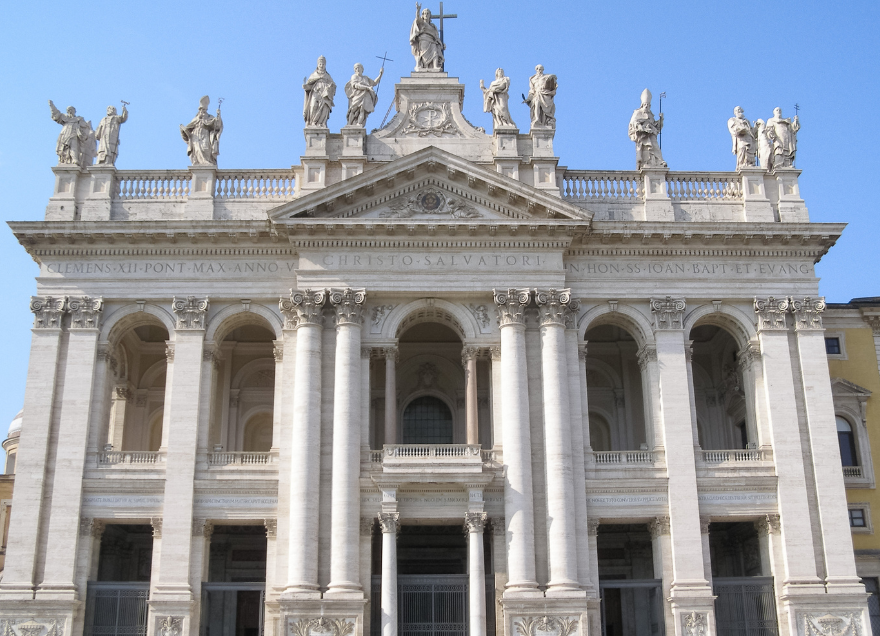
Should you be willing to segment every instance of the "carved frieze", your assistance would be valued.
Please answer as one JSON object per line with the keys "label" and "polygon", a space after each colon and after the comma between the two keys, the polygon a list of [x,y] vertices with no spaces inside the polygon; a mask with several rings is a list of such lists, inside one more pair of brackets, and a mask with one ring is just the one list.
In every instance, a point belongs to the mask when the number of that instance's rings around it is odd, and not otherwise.
{"label": "carved frieze", "polygon": [[323,306],[327,297],[326,290],[321,289],[317,290],[307,289],[303,291],[297,291],[291,290],[290,301],[291,308],[295,311],[297,316],[296,327],[308,324],[311,325],[323,325]]}
{"label": "carved frieze", "polygon": [[587,357],[587,344],[583,343],[578,345],[578,356],[579,360],[585,361]]}
{"label": "carved frieze", "polygon": [[683,329],[683,316],[686,305],[684,298],[674,298],[669,295],[664,298],[660,299],[651,298],[650,303],[651,310],[654,318],[654,326],[655,330],[670,330]]}
{"label": "carved frieze", "polygon": [[45,297],[33,296],[30,302],[30,310],[35,314],[34,328],[38,329],[61,328],[61,319],[63,315],[67,310],[67,299],[63,298],[48,296]]}
{"label": "carved frieze", "polygon": [[368,347],[361,347],[360,354],[361,359],[364,359],[369,360],[372,356],[372,348]]}
{"label": "carved frieze", "polygon": [[492,534],[497,537],[504,537],[506,533],[505,524],[505,518],[494,518],[490,520],[490,525]]}
{"label": "carved frieze", "polygon": [[700,516],[700,524],[701,534],[709,534],[711,521],[711,517],[707,516]]}
{"label": "carved frieze", "polygon": [[465,531],[468,533],[477,533],[482,534],[484,531],[488,517],[485,512],[465,512]]}
{"label": "carved frieze", "polygon": [[480,218],[484,216],[472,204],[460,197],[451,197],[446,192],[434,187],[427,187],[406,198],[402,197],[390,204],[388,209],[380,213],[380,217],[391,218],[410,218],[417,215],[446,216],[453,218]]}
{"label": "carved frieze", "polygon": [[579,623],[579,618],[576,616],[548,616],[534,616],[514,617],[512,620],[517,636],[538,636],[538,632],[552,636],[570,636],[578,631]]}
{"label": "carved frieze", "polygon": [[531,292],[527,289],[511,289],[505,290],[493,290],[493,294],[496,305],[496,310],[498,314],[499,325],[503,327],[512,324],[525,324],[525,310],[529,304],[531,299]]}
{"label": "carved frieze", "polygon": [[87,537],[100,538],[104,531],[105,525],[103,521],[97,520],[90,518],[82,517],[80,520],[80,537]]}
{"label": "carved frieze", "polygon": [[821,313],[825,311],[826,305],[824,297],[818,298],[804,297],[806,298],[790,298],[790,308],[794,316],[796,331],[824,330],[821,317]]}
{"label": "carved frieze", "polygon": [[174,358],[174,343],[170,342],[166,342],[165,353],[167,362],[173,362]]}
{"label": "carved frieze", "polygon": [[72,297],[68,299],[68,309],[71,315],[71,329],[97,329],[100,324],[101,315],[103,310],[103,298],[93,298],[86,296]]}
{"label": "carved frieze", "polygon": [[364,307],[364,303],[366,299],[366,294],[364,289],[360,289],[344,288],[345,289],[331,289],[328,294],[330,303],[335,307],[337,319],[337,325],[360,325],[363,321]]}
{"label": "carved frieze", "polygon": [[205,329],[206,323],[207,313],[209,306],[208,298],[197,298],[194,296],[189,296],[185,299],[172,298],[172,309],[176,318],[176,324],[175,328],[178,330],[198,330]]}
{"label": "carved frieze", "polygon": [[754,306],[757,319],[757,331],[783,330],[787,330],[786,319],[786,314],[789,308],[789,300],[786,298],[780,298],[771,297],[767,298],[754,298]]}

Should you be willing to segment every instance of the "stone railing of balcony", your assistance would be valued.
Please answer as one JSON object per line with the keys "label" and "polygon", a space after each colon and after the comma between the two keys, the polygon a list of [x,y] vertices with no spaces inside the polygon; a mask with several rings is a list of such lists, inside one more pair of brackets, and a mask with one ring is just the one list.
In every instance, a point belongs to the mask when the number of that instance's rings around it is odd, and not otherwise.
{"label": "stone railing of balcony", "polygon": [[700,462],[707,465],[732,464],[742,464],[763,462],[772,460],[772,456],[769,450],[763,449],[737,449],[733,450],[699,450],[699,457]]}
{"label": "stone railing of balcony", "polygon": [[654,451],[646,450],[638,450],[634,451],[594,451],[592,454],[592,462],[598,467],[609,466],[618,467],[624,464],[648,466],[652,466],[656,463],[656,459]]}
{"label": "stone railing of balcony", "polygon": [[246,469],[255,469],[273,467],[277,464],[278,458],[275,453],[269,452],[219,451],[221,452],[209,452],[207,456],[207,463],[209,468],[230,467],[243,467]]}
{"label": "stone railing of balcony", "polygon": [[215,186],[215,198],[230,200],[268,200],[281,202],[290,200],[295,197],[295,178],[293,172],[289,170],[254,170],[218,171]]}
{"label": "stone railing of balcony", "polygon": [[864,474],[863,470],[861,466],[842,466],[844,478],[863,478]]}
{"label": "stone railing of balcony", "polygon": [[160,200],[183,201],[189,196],[192,176],[188,170],[155,170],[151,171],[135,170],[116,171],[116,184],[114,200]]}
{"label": "stone railing of balcony", "polygon": [[383,472],[431,473],[466,472],[482,472],[483,459],[480,445],[456,444],[399,444],[399,445],[384,445],[382,461]]}
{"label": "stone railing of balcony", "polygon": [[99,467],[129,467],[140,467],[149,469],[164,468],[165,458],[164,452],[156,451],[114,451],[99,451],[97,454],[97,463]]}
{"label": "stone railing of balcony", "polygon": [[572,201],[597,202],[636,202],[643,199],[643,180],[640,172],[630,171],[601,171],[567,170],[563,174],[562,187],[563,198]]}

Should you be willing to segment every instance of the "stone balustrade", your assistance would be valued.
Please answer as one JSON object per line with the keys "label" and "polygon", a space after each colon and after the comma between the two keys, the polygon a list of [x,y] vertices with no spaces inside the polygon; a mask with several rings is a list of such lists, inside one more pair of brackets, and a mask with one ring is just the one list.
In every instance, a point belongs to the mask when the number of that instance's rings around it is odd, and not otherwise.
{"label": "stone balustrade", "polygon": [[742,178],[738,173],[722,172],[703,172],[697,173],[669,172],[667,176],[667,189],[670,199],[681,201],[741,201],[743,197]]}
{"label": "stone balustrade", "polygon": [[121,465],[132,466],[147,466],[151,467],[164,462],[164,454],[158,451],[102,451],[98,453],[97,462],[99,466],[117,466]]}
{"label": "stone balustrade", "polygon": [[281,202],[290,200],[295,197],[295,178],[293,172],[289,170],[239,170],[235,171],[217,171],[215,190],[215,198],[230,200],[272,200]]}
{"label": "stone balustrade", "polygon": [[863,478],[864,476],[863,470],[861,466],[844,466],[843,471],[844,477],[849,478]]}
{"label": "stone balustrade", "polygon": [[480,444],[400,444],[390,445],[386,444],[383,448],[383,455],[382,464],[384,473],[416,473],[481,472],[483,461]]}
{"label": "stone balustrade", "polygon": [[116,185],[114,198],[118,200],[171,200],[180,201],[184,200],[189,196],[192,176],[188,170],[141,171],[127,170],[116,172]]}
{"label": "stone balustrade", "polygon": [[210,467],[225,467],[234,466],[257,467],[266,466],[277,463],[277,456],[270,452],[245,452],[225,451],[223,452],[212,452],[208,453],[207,462]]}
{"label": "stone balustrade", "polygon": [[749,463],[761,462],[769,460],[768,452],[760,449],[749,449],[741,450],[738,449],[734,450],[703,450],[699,451],[699,460],[705,464]]}
{"label": "stone balustrade", "polygon": [[631,171],[602,171],[568,170],[564,172],[562,183],[562,194],[565,199],[575,201],[617,201],[634,202],[643,198],[643,181],[639,172]]}
{"label": "stone balustrade", "polygon": [[653,465],[656,460],[654,452],[649,450],[639,450],[637,451],[594,451],[592,455],[594,463],[598,466],[607,465],[618,466],[622,464],[630,464]]}

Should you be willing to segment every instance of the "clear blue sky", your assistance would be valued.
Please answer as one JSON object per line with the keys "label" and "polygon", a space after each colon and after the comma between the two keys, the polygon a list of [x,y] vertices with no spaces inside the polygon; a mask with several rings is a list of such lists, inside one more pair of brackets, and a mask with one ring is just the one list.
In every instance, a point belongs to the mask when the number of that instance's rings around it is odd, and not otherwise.
{"label": "clear blue sky", "polygon": [[[877,250],[880,223],[875,203],[877,136],[873,126],[878,97],[880,4],[876,1],[646,2],[480,2],[445,0],[444,9],[459,16],[446,24],[446,70],[467,84],[464,111],[470,122],[491,129],[491,117],[483,113],[478,79],[491,80],[498,65],[511,77],[512,118],[526,130],[528,111],[517,99],[538,62],[559,78],[556,149],[563,165],[581,169],[634,169],[634,147],[627,137],[627,123],[643,88],[667,92],[663,152],[672,170],[730,170],[735,166],[726,122],[738,104],[750,119],[769,118],[777,105],[790,117],[796,102],[802,107],[797,164],[802,169],[801,188],[813,221],[849,222],[845,235],[818,266],[822,293],[835,302],[879,294]],[[295,165],[303,151],[301,79],[312,72],[321,53],[340,88],[329,124],[335,132],[344,124],[346,101],[341,88],[359,61],[374,78],[385,50],[391,59],[380,89],[380,103],[367,128],[377,127],[390,103],[395,80],[413,69],[407,34],[416,8],[409,1],[335,2],[263,1],[237,2],[116,2],[77,3],[9,2],[0,21],[1,110],[6,122],[0,141],[0,165],[6,184],[0,205],[3,220],[41,220],[52,188],[58,126],[49,118],[48,98],[62,109],[71,104],[96,124],[108,105],[131,101],[117,166],[121,169],[184,169],[188,163],[177,126],[194,116],[200,96],[223,97],[224,130],[219,161],[220,168],[268,168]],[[32,320],[28,307],[37,268],[4,225],[0,230],[3,290],[0,330],[5,336],[0,377],[0,432],[22,406]],[[426,3],[436,14],[438,3]]]}

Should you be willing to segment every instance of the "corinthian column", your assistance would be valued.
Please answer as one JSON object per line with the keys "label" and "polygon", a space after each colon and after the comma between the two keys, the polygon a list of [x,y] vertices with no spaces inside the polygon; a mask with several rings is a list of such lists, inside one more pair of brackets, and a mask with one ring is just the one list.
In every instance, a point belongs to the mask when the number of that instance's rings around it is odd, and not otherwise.
{"label": "corinthian column", "polygon": [[397,592],[397,554],[396,549],[397,533],[399,526],[399,512],[379,513],[378,517],[382,533],[381,594],[381,636],[397,636],[398,631],[397,618],[397,607],[398,603]]}
{"label": "corinthian column", "polygon": [[475,347],[467,346],[462,349],[462,362],[465,369],[466,417],[466,443],[474,445],[479,443],[478,422],[477,365],[477,356],[479,350]]}
{"label": "corinthian column", "polygon": [[530,292],[525,289],[509,289],[505,291],[493,290],[501,333],[501,390],[503,426],[505,512],[509,578],[504,594],[508,596],[522,595],[539,596],[535,573],[534,516],[532,490],[531,452],[528,394],[526,363],[524,310],[530,301]]}
{"label": "corinthian column", "polygon": [[548,546],[550,573],[547,592],[578,590],[577,549],[576,525],[571,444],[570,402],[565,344],[565,317],[571,310],[570,289],[544,291],[536,290],[535,297],[540,313],[544,419],[546,482],[547,486]]}
{"label": "corinthian column", "polygon": [[385,399],[385,443],[390,445],[397,444],[397,412],[396,365],[399,353],[398,347],[385,347],[384,352],[386,362]]}
{"label": "corinthian column", "polygon": [[325,290],[307,290],[303,292],[291,292],[289,307],[297,313],[297,330],[293,408],[293,441],[291,456],[288,573],[286,594],[319,594],[317,566],[319,485],[320,455],[317,451],[320,447],[321,386],[323,306],[326,296]]}
{"label": "corinthian column", "polygon": [[365,297],[365,290],[348,288],[343,290],[330,290],[329,299],[336,311],[337,323],[333,424],[331,527],[331,572],[327,594],[352,593],[362,596],[359,571],[360,488],[359,483],[360,464],[361,406],[361,327]]}
{"label": "corinthian column", "polygon": [[469,636],[486,636],[486,596],[484,545],[484,529],[487,518],[486,512],[466,512],[465,517],[465,526],[468,536],[469,601]]}

